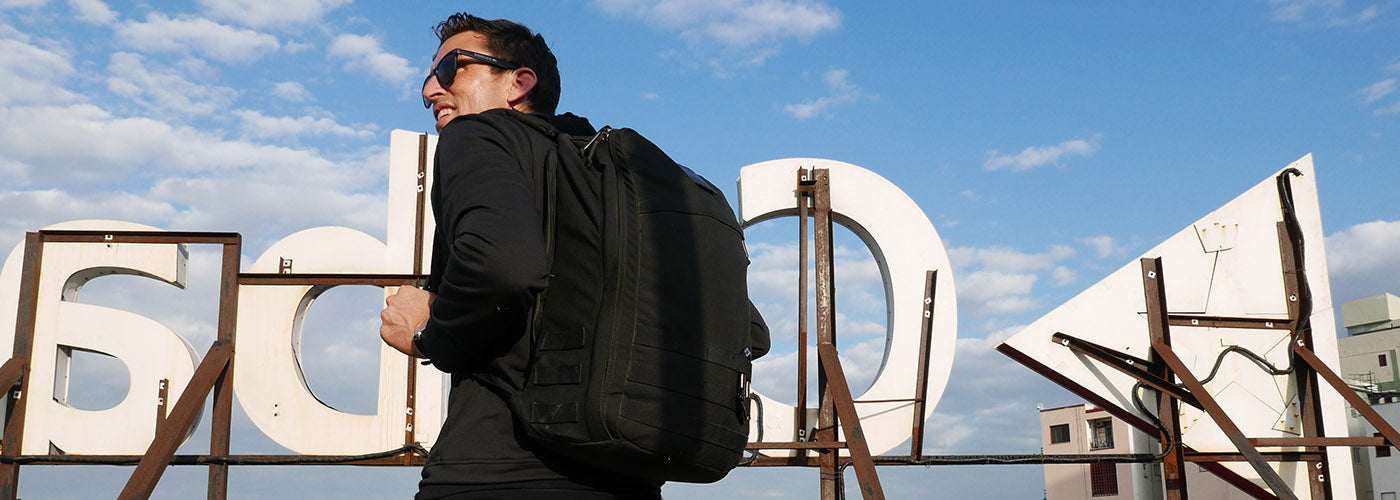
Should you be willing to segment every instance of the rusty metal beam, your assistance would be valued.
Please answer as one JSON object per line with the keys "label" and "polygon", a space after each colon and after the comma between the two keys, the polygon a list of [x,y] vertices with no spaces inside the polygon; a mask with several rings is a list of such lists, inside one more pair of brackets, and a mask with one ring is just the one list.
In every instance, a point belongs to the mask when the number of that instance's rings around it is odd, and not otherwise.
{"label": "rusty metal beam", "polygon": [[[7,416],[3,438],[0,442],[0,447],[6,454],[19,454],[22,450],[27,405],[24,397],[30,393],[28,372],[33,353],[33,335],[37,318],[39,291],[39,277],[42,266],[43,247],[45,236],[37,232],[28,232],[25,239],[14,342],[11,361],[17,361],[18,372],[18,390],[12,390],[14,382],[0,387],[11,393],[6,410]],[[0,463],[0,500],[15,500],[17,496],[20,464]]]}
{"label": "rusty metal beam", "polygon": [[218,379],[231,364],[233,346],[225,341],[216,339],[191,378],[169,416],[156,431],[155,438],[133,473],[119,496],[120,500],[148,499],[179,445],[182,437],[187,434],[201,410],[205,399],[210,393]]}
{"label": "rusty metal beam", "polygon": [[881,500],[885,498],[854,404],[835,346],[830,343],[818,343],[818,353],[823,369],[827,371],[828,387],[834,394],[834,403],[842,429],[845,435],[857,476],[859,489],[866,500]]}
{"label": "rusty metal beam", "polygon": [[15,386],[19,384],[22,378],[28,369],[27,364],[24,359],[13,357],[0,366],[0,390],[10,391]]}
{"label": "rusty metal beam", "polygon": [[[267,455],[173,455],[166,465],[171,466],[205,466],[215,464],[228,464],[245,466],[322,465],[374,466],[403,466],[402,453],[396,453],[387,457],[357,459],[336,455]],[[21,456],[5,456],[3,461],[28,465],[93,465],[136,466],[143,459],[144,455],[25,455]],[[409,451],[408,456],[414,457],[414,466],[422,466],[426,459]]]}
{"label": "rusty metal beam", "polygon": [[[1179,409],[1176,401],[1186,399],[1172,397],[1174,384],[1170,383],[1176,368],[1170,366],[1162,360],[1161,356],[1153,354],[1146,370],[1160,380],[1167,382],[1164,387],[1159,387],[1158,406],[1158,419],[1167,432],[1158,431],[1159,441],[1164,448],[1163,467],[1164,489],[1168,500],[1185,500],[1189,497],[1185,468],[1185,446],[1182,442]],[[1160,258],[1141,258],[1140,266],[1144,290],[1144,301],[1146,310],[1149,341],[1152,345],[1170,345],[1170,329],[1162,262]]]}
{"label": "rusty metal beam", "polygon": [[1243,492],[1253,497],[1258,500],[1278,500],[1281,498],[1260,486],[1253,481],[1245,478],[1227,467],[1219,463],[1200,461],[1197,465],[1227,482]]}
{"label": "rusty metal beam", "polygon": [[[426,184],[427,168],[427,134],[419,134],[415,202],[413,271],[414,275],[424,275],[423,264],[423,251],[425,243],[424,225],[427,207],[427,188]],[[414,444],[416,428],[416,396],[418,359],[408,355],[406,381],[405,430],[404,442],[406,446]],[[404,465],[411,465],[414,457],[410,454],[403,456]]]}
{"label": "rusty metal beam", "polygon": [[[814,434],[815,441],[837,442],[835,399],[831,386],[831,372],[824,361],[820,348],[823,344],[834,344],[836,340],[835,323],[835,294],[832,255],[833,231],[830,202],[828,170],[812,168],[807,181],[813,187],[813,233],[815,260],[815,284],[818,360],[818,391],[819,395],[818,420],[818,429]],[[839,456],[837,450],[828,450],[820,453],[820,493],[822,500],[836,500],[840,494],[842,480],[838,466]]]}
{"label": "rusty metal beam", "polygon": [[807,405],[808,321],[807,315],[809,282],[808,263],[809,220],[813,193],[809,176],[804,169],[798,169],[796,194],[799,216],[799,262],[797,355],[797,400],[795,420],[796,439],[801,440],[809,438],[807,434]]}
{"label": "rusty metal beam", "polygon": [[937,270],[928,270],[926,274],[925,292],[923,302],[923,317],[921,328],[918,368],[916,375],[910,455],[915,461],[923,456],[923,427],[927,396],[928,376],[930,360],[930,349],[934,316],[934,301],[936,292],[937,276]]}
{"label": "rusty metal beam", "polygon": [[1298,356],[1303,361],[1342,395],[1344,399],[1394,447],[1400,448],[1400,433],[1382,417],[1359,395],[1352,389],[1314,353],[1309,349],[1295,343],[1293,349]]}
{"label": "rusty metal beam", "polygon": [[[1149,435],[1159,435],[1158,428],[1144,420],[1136,414],[1106,399],[1084,386],[1066,377],[1028,355],[1004,343],[997,347],[998,351],[1070,392],[1103,409],[1137,429]],[[1248,494],[1260,500],[1278,500],[1274,496],[1232,470],[1214,463],[1202,461],[1200,466]],[[1188,458],[1196,451],[1183,445],[1186,458],[1182,462],[1193,461]],[[1275,456],[1267,452],[1260,452],[1266,457]],[[1236,460],[1231,458],[1222,458],[1223,462]],[[1243,460],[1242,456],[1235,454],[1239,460]],[[1297,456],[1282,454],[1283,457]],[[1231,454],[1220,454],[1225,457]],[[1293,462],[1297,459],[1287,459]]]}
{"label": "rusty metal beam", "polygon": [[751,450],[778,449],[805,450],[817,450],[845,448],[848,444],[843,441],[801,441],[799,442],[751,442],[746,445],[746,449]]}
{"label": "rusty metal beam", "polygon": [[1118,370],[1137,379],[1146,385],[1200,409],[1200,403],[1189,392],[1162,378],[1148,371],[1149,362],[1135,357],[1123,354],[1092,342],[1077,338],[1067,334],[1057,332],[1052,337],[1052,342],[1063,345],[1074,351]]}
{"label": "rusty metal beam", "polygon": [[146,231],[62,230],[42,230],[45,243],[128,243],[151,244],[237,244],[241,238],[239,233],[219,232]]}
{"label": "rusty metal beam", "polygon": [[1292,329],[1293,321],[1289,319],[1276,319],[1206,316],[1175,314],[1169,314],[1168,321],[1170,326],[1248,329],[1278,330],[1285,331]]}
{"label": "rusty metal beam", "polygon": [[[1197,463],[1226,462],[1242,462],[1247,460],[1243,454],[1236,452],[1202,452],[1189,450],[1185,454],[1187,462]],[[1297,451],[1259,451],[1260,455],[1270,462],[1299,462],[1317,458],[1323,455],[1319,452]]]}
{"label": "rusty metal beam", "polygon": [[[1288,314],[1295,339],[1307,347],[1313,345],[1309,325],[1311,310],[1310,292],[1304,284],[1301,234],[1295,234],[1296,220],[1290,210],[1284,210],[1283,220],[1276,223],[1276,231],[1280,254],[1281,269]],[[1299,401],[1301,433],[1304,437],[1320,437],[1324,435],[1319,386],[1316,376],[1306,365],[1294,362],[1293,381]],[[1325,483],[1330,468],[1325,453],[1322,459],[1305,462],[1310,490],[1310,497],[1314,500],[1332,500],[1331,488]],[[1280,205],[1285,208],[1290,204],[1291,192],[1283,186],[1288,178],[1286,171],[1280,178]],[[1318,448],[1311,447],[1307,451],[1322,451]]]}
{"label": "rusty metal beam", "polygon": [[1316,447],[1339,446],[1358,447],[1391,446],[1390,442],[1385,437],[1301,437],[1297,438],[1248,438],[1255,447]]}
{"label": "rusty metal beam", "polygon": [[[239,275],[241,256],[241,236],[234,241],[222,245],[221,271],[217,331],[217,342],[223,342],[227,347],[229,360],[219,374],[213,386],[210,455],[227,455],[230,451],[234,366],[233,360],[238,311]],[[228,464],[211,464],[209,468],[207,492],[208,500],[223,500],[227,497],[228,481]],[[204,402],[201,395],[199,403]]]}
{"label": "rusty metal beam", "polygon": [[237,280],[240,285],[265,285],[288,286],[311,285],[333,286],[340,285],[404,286],[414,286],[421,285],[428,276],[415,274],[353,274],[293,273],[289,274],[267,273],[239,273]]}
{"label": "rusty metal beam", "polygon": [[1187,367],[1164,342],[1154,342],[1152,346],[1154,350],[1193,394],[1197,395],[1198,399],[1203,405],[1205,411],[1225,434],[1275,494],[1281,498],[1292,500],[1298,499],[1291,489],[1243,434],[1224,411],[1209,394],[1201,383],[1192,375]]}

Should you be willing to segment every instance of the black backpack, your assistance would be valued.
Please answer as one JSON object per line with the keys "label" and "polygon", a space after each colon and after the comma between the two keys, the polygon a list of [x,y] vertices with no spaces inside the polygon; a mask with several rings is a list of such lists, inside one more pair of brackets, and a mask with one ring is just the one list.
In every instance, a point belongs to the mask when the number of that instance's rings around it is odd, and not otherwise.
{"label": "black backpack", "polygon": [[560,160],[556,167],[545,166],[545,232],[551,271],[548,288],[537,297],[530,330],[532,350],[523,389],[507,391],[507,403],[528,437],[551,452],[596,467],[631,476],[663,481],[714,482],[737,466],[748,438],[751,361],[769,350],[768,330],[747,296],[747,257],[741,228],[721,191],[633,130],[604,128],[592,137],[571,137],[533,117],[517,116],[556,141]]}

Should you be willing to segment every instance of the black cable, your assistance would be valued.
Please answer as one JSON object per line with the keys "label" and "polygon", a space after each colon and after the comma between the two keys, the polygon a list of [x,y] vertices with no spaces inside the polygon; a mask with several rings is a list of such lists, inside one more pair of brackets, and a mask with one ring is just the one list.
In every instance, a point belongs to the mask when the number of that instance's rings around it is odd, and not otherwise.
{"label": "black cable", "polygon": [[[755,442],[762,442],[764,429],[763,426],[763,407],[761,398],[755,393],[751,393],[748,398],[755,403],[756,409],[757,434]],[[743,458],[738,462],[737,466],[747,466],[756,460],[760,454],[759,450],[752,450],[752,454]]]}
{"label": "black cable", "polygon": [[[410,452],[426,458],[428,452],[422,445],[415,443],[397,449],[374,453],[348,456],[308,456],[265,458],[230,456],[214,456],[174,457],[171,461],[171,465],[299,465],[334,464],[386,458]],[[139,463],[143,456],[123,457],[86,456],[80,455],[0,455],[0,463],[26,464],[38,462],[51,462],[104,465],[133,465]]]}

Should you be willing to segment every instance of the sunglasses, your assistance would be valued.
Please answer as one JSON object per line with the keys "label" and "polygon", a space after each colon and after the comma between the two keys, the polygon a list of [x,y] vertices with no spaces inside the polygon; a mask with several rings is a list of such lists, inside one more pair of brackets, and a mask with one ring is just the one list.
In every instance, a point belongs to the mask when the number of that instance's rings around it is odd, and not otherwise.
{"label": "sunglasses", "polygon": [[[424,89],[429,81],[435,77],[441,87],[446,88],[452,85],[459,67],[458,56],[464,56],[497,68],[508,70],[518,69],[519,65],[488,55],[462,49],[455,49],[445,55],[430,72],[423,82]],[[431,109],[433,105],[432,101],[425,96],[423,102],[425,108]]]}

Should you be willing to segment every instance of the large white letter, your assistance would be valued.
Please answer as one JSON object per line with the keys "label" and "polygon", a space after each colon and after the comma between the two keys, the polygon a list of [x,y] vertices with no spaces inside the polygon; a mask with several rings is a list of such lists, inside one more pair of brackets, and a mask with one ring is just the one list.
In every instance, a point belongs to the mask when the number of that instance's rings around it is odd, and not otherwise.
{"label": "large white letter", "polygon": [[[317,399],[307,384],[299,362],[302,319],[313,302],[328,287],[258,285],[241,287],[236,351],[235,386],[240,403],[256,425],[279,444],[303,454],[364,454],[402,447],[407,421],[409,358],[382,344],[376,331],[350,332],[381,346],[377,412],[373,415],[354,415],[331,408]],[[362,274],[414,274],[414,249],[421,249],[425,263],[432,231],[431,217],[425,217],[421,232],[417,230],[418,194],[427,190],[429,178],[419,175],[420,135],[397,130],[391,134],[390,173],[387,245],[366,234],[342,226],[307,229],[280,240],[260,256],[247,273],[278,273],[283,259],[291,259],[293,273]],[[436,438],[442,422],[444,375],[431,367],[415,364],[414,440],[429,446]],[[435,138],[429,136],[424,156],[429,163]],[[424,235],[425,245],[414,244],[418,234]],[[422,213],[431,213],[425,204]]]}
{"label": "large white letter", "polygon": [[[854,232],[868,246],[880,269],[886,290],[888,327],[884,361],[870,388],[855,400],[888,400],[912,398],[915,393],[926,270],[938,271],[924,419],[931,414],[943,391],[951,369],[956,339],[956,303],[952,272],[943,244],[928,218],[905,193],[875,173],[847,163],[820,159],[781,159],[745,166],[740,173],[740,211],[745,227],[777,216],[797,215],[796,180],[800,168],[828,169],[833,220]],[[871,453],[880,455],[908,439],[913,420],[913,402],[871,403],[856,405]],[[763,396],[765,410],[764,435],[795,440],[794,407]],[[765,452],[770,455],[792,452]]]}
{"label": "large white letter", "polygon": [[[176,401],[192,375],[199,356],[182,336],[148,318],[125,311],[75,302],[82,286],[95,277],[111,274],[141,275],[184,287],[187,253],[183,245],[155,244],[51,243],[43,248],[28,394],[21,395],[26,413],[23,454],[49,454],[51,445],[68,454],[143,454],[155,435],[160,380],[169,380],[168,400]],[[67,404],[69,366],[73,349],[102,353],[121,360],[130,375],[127,397],[110,409],[95,411],[78,410]],[[7,350],[13,343],[23,251],[23,243],[10,254],[0,275],[0,343]],[[45,229],[157,230],[148,226],[118,221],[74,221],[51,226]]]}

